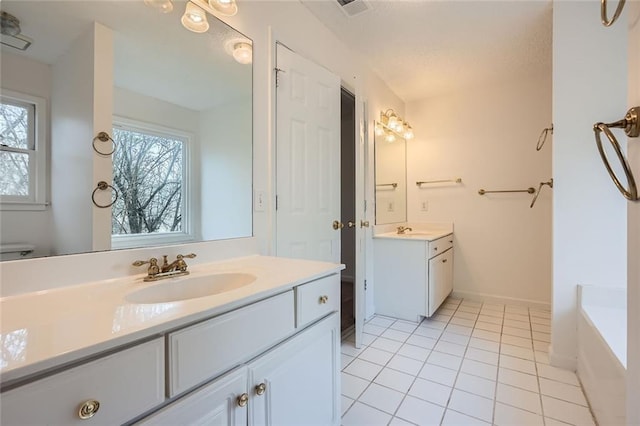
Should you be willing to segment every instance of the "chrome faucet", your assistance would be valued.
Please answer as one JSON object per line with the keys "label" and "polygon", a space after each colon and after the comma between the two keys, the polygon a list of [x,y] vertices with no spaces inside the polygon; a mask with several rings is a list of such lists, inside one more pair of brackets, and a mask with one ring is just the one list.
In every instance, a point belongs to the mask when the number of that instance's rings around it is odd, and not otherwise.
{"label": "chrome faucet", "polygon": [[169,263],[167,255],[163,255],[163,265],[159,267],[157,258],[152,258],[147,261],[136,261],[131,264],[134,266],[140,266],[148,264],[147,276],[142,280],[146,282],[154,281],[177,276],[188,275],[190,271],[186,271],[188,266],[184,259],[185,258],[195,258],[197,254],[191,253],[186,255],[178,254],[173,262]]}
{"label": "chrome faucet", "polygon": [[412,229],[411,227],[399,226],[397,228],[397,234],[402,235],[400,234],[405,234],[406,231],[412,231]]}

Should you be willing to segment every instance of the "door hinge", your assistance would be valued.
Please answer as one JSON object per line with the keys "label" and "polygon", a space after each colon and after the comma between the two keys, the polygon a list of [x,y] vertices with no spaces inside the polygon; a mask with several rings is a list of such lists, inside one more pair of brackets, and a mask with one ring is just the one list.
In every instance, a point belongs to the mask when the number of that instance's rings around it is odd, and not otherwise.
{"label": "door hinge", "polygon": [[365,198],[364,203],[364,212],[368,211],[367,210],[367,201]]}
{"label": "door hinge", "polygon": [[367,291],[367,280],[364,280],[364,290]]}
{"label": "door hinge", "polygon": [[282,71],[282,73],[287,72],[284,70],[276,67],[275,69],[274,67],[275,73],[275,78],[276,88],[279,87],[280,83],[280,78],[279,76]]}
{"label": "door hinge", "polygon": [[278,210],[278,197],[276,194],[275,201],[275,210]]}

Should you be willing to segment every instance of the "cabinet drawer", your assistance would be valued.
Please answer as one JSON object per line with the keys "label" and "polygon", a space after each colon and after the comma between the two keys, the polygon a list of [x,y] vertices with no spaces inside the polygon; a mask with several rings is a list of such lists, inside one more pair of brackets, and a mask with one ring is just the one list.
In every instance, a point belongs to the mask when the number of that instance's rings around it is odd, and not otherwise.
{"label": "cabinet drawer", "polygon": [[293,290],[284,293],[225,314],[204,322],[170,334],[169,339],[169,396],[174,396],[210,379],[255,356],[272,346],[294,332],[294,309]]}
{"label": "cabinet drawer", "polygon": [[428,247],[428,257],[429,259],[439,254],[444,252],[453,246],[453,233],[433,241],[429,242]]}
{"label": "cabinet drawer", "polygon": [[[56,425],[108,425],[121,424],[151,409],[164,401],[164,350],[163,339],[157,339],[48,377],[4,393],[1,397],[1,425],[51,424]],[[91,400],[99,401],[99,406],[93,417],[82,421],[79,415],[79,411],[83,403]]]}
{"label": "cabinet drawer", "polygon": [[301,327],[334,311],[338,311],[340,304],[340,279],[338,273],[306,284],[295,287],[296,297],[296,327]]}

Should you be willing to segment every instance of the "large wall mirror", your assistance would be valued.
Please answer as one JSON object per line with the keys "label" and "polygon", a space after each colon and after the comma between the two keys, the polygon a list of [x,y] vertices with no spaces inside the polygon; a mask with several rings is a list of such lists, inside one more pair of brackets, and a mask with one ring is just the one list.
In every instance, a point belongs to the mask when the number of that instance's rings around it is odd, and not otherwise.
{"label": "large wall mirror", "polygon": [[[407,222],[407,196],[406,173],[406,140],[396,133],[382,130],[375,133],[375,212],[376,224],[385,224]],[[376,130],[386,128],[380,123],[375,123]]]}
{"label": "large wall mirror", "polygon": [[[180,23],[186,6],[194,3],[176,0],[170,12],[147,6],[143,0],[121,1],[42,1],[2,0],[1,10],[18,19],[21,33],[14,37],[2,34],[0,137],[0,207],[2,260],[18,258],[31,250],[35,257],[252,236],[252,41],[210,14],[205,14],[210,27],[201,33],[189,31]],[[94,139],[98,130],[106,132],[112,139]]]}

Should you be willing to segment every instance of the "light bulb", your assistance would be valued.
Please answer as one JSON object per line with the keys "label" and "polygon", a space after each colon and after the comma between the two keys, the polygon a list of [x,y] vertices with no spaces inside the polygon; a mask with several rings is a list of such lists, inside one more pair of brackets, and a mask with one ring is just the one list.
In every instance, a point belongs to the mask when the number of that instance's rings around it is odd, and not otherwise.
{"label": "light bulb", "polygon": [[388,127],[392,129],[392,130],[396,130],[396,126],[398,125],[398,118],[395,114],[390,117],[389,118],[388,123]]}
{"label": "light bulb", "polygon": [[173,9],[173,4],[171,0],[143,0],[146,5],[151,7],[163,13],[170,13]]}
{"label": "light bulb", "polygon": [[244,42],[239,42],[234,45],[233,54],[234,59],[238,62],[242,64],[250,64],[252,61],[252,48],[251,44]]}
{"label": "light bulb", "polygon": [[391,133],[390,133],[385,136],[385,140],[387,143],[391,143],[395,142],[395,135]]}
{"label": "light bulb", "polygon": [[375,135],[380,136],[382,136],[384,133],[384,131],[381,125],[380,124],[376,124],[375,129]]}
{"label": "light bulb", "polygon": [[204,10],[192,2],[187,2],[185,12],[181,19],[183,26],[189,30],[198,33],[202,33],[206,32],[209,28],[209,24],[207,20],[206,13]]}
{"label": "light bulb", "polygon": [[409,140],[414,138],[414,134],[411,126],[407,124],[406,128],[403,135],[406,140]]}
{"label": "light bulb", "polygon": [[236,14],[238,9],[235,0],[208,0],[209,6],[219,12],[220,14],[228,16],[232,16]]}

